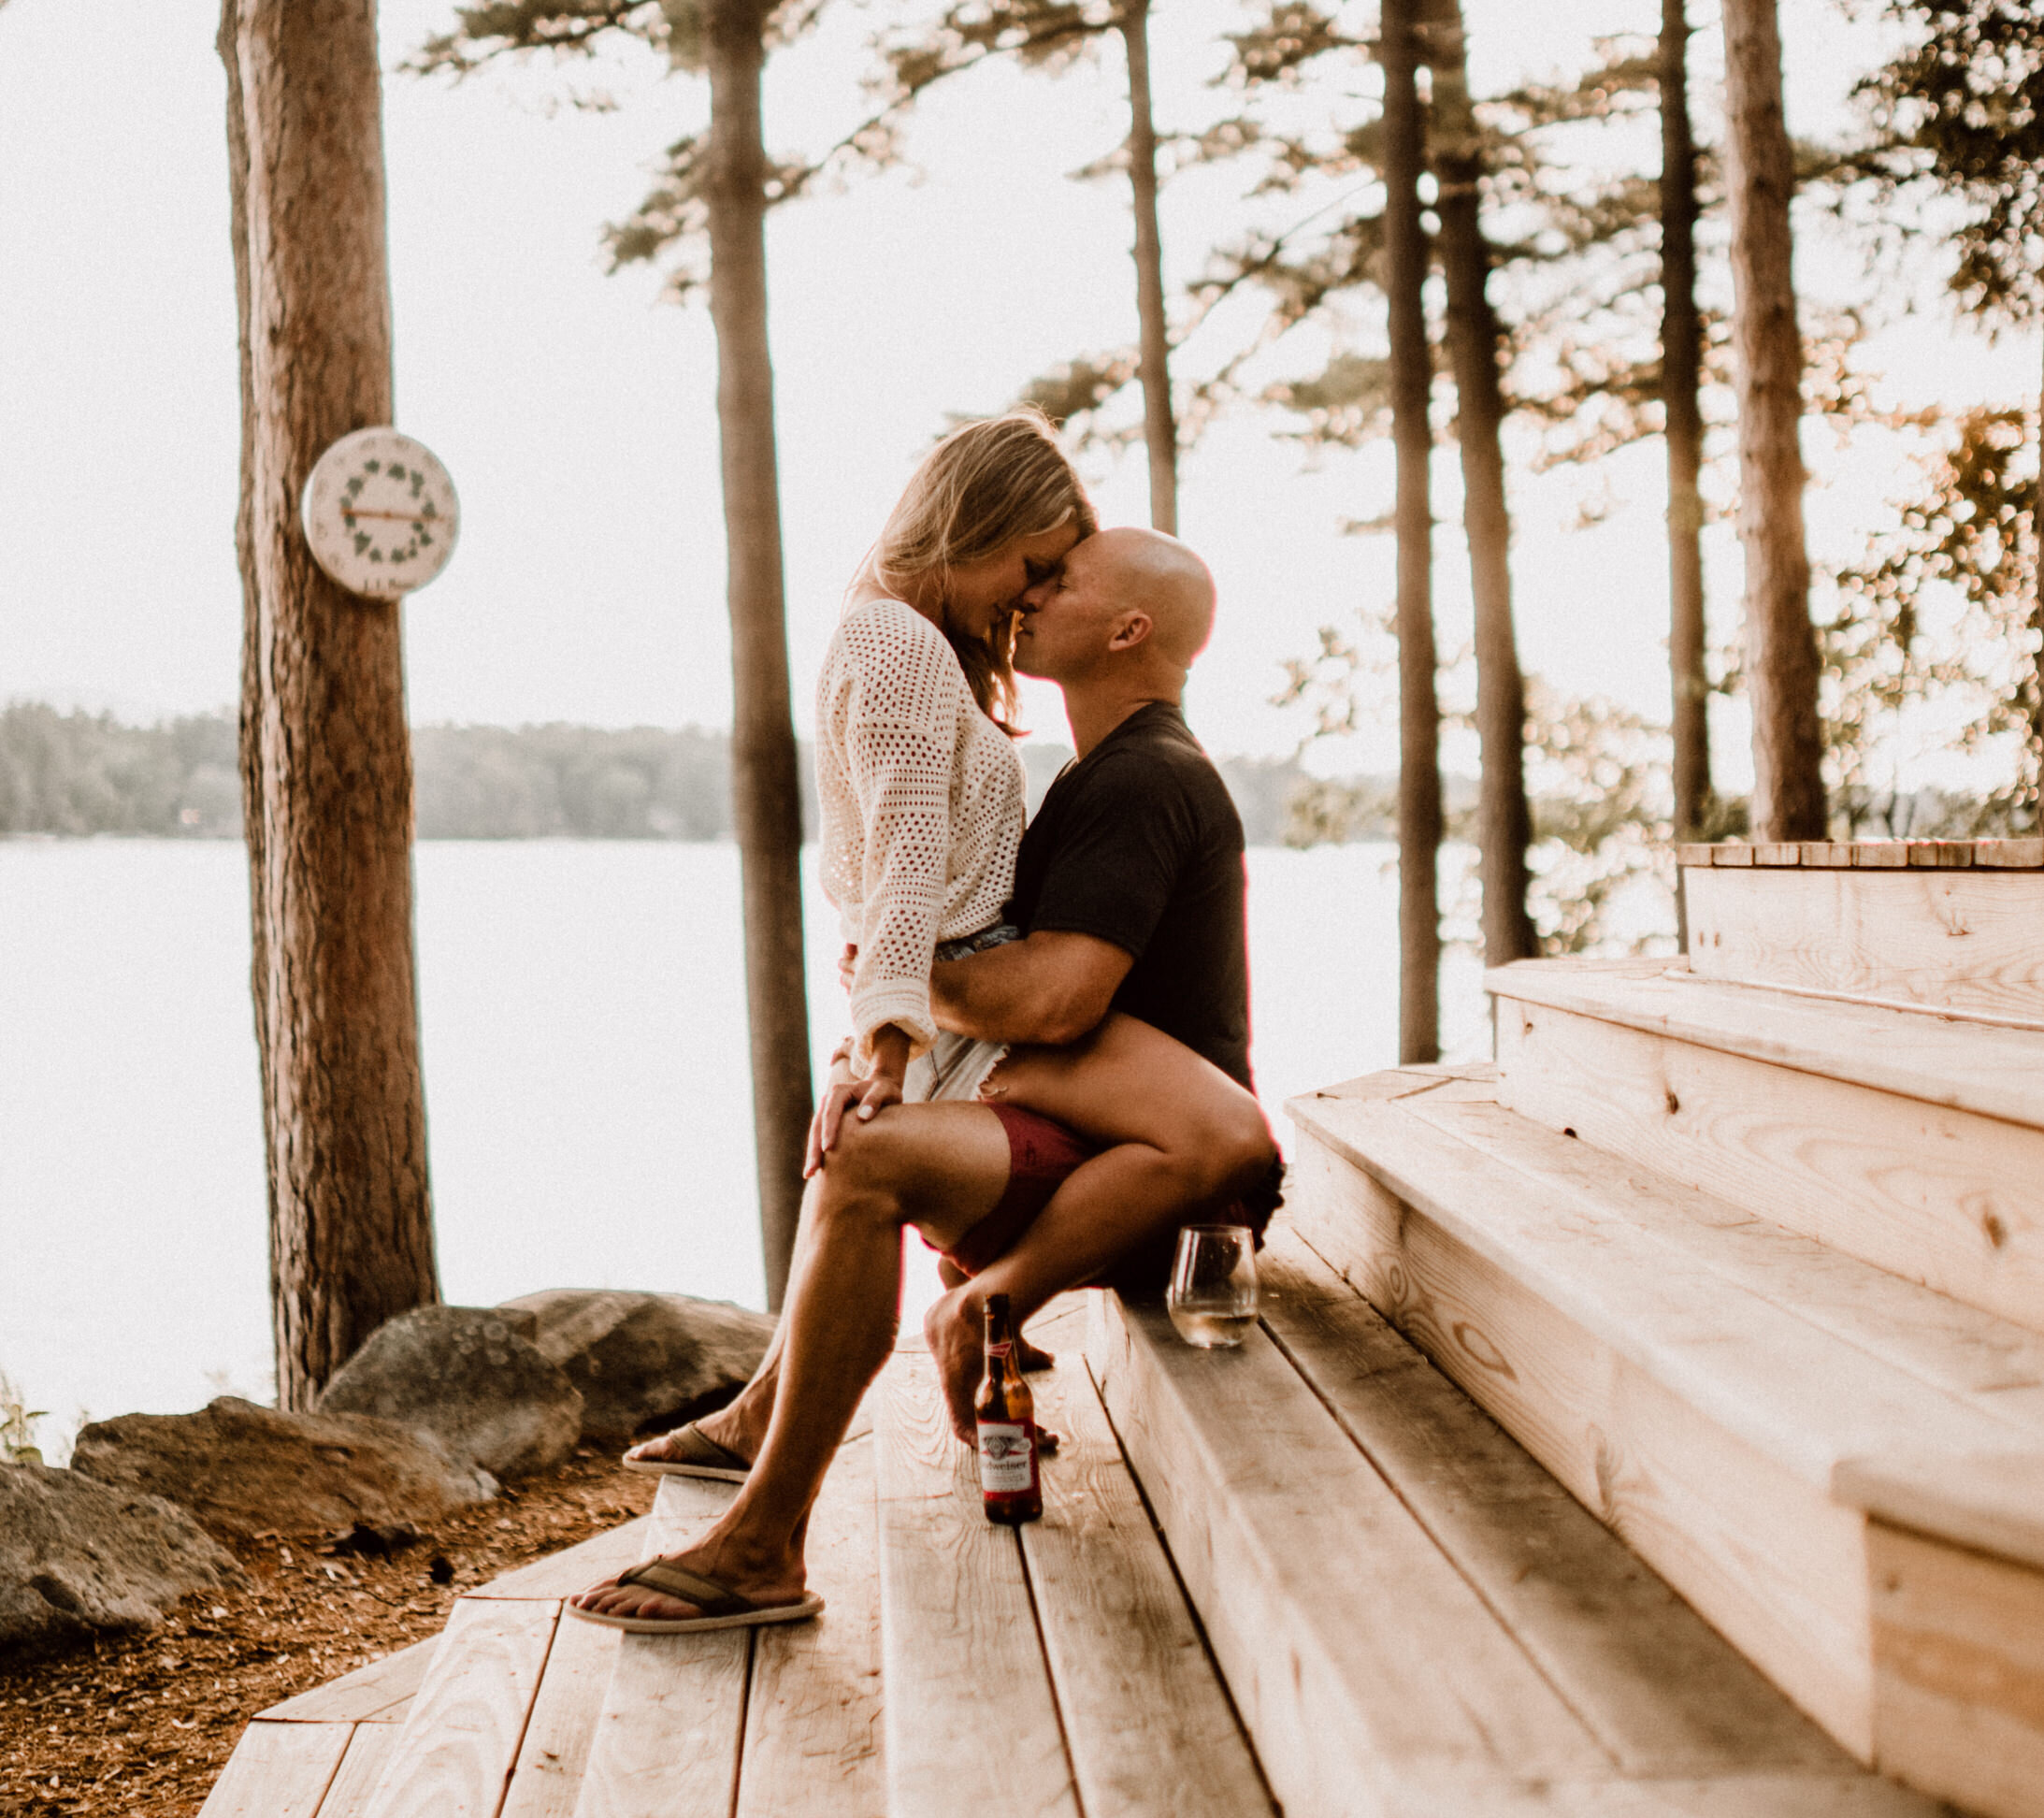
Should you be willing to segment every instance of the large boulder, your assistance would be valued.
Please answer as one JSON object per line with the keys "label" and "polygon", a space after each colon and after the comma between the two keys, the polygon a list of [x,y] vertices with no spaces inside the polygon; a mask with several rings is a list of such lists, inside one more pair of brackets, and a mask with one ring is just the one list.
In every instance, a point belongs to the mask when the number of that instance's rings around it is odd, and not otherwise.
{"label": "large boulder", "polygon": [[538,1292],[506,1303],[500,1312],[534,1316],[533,1345],[563,1371],[583,1397],[583,1432],[587,1438],[615,1440],[691,1419],[727,1402],[756,1369],[773,1330],[773,1318],[728,1303],[655,1292],[563,1289]]}
{"label": "large boulder", "polygon": [[487,1471],[451,1456],[433,1436],[388,1421],[361,1415],[287,1413],[223,1396],[198,1413],[170,1416],[132,1414],[85,1427],[74,1444],[73,1470],[114,1488],[151,1493],[184,1506],[215,1534],[242,1538],[260,1533],[310,1533],[365,1525],[427,1525],[454,1508],[491,1499],[497,1486]]}
{"label": "large boulder", "polygon": [[171,1606],[187,1594],[240,1583],[243,1576],[235,1559],[181,1508],[151,1495],[109,1487],[74,1471],[25,1464],[0,1465],[0,1657],[25,1654],[104,1635],[153,1628]]}
{"label": "large boulder", "polygon": [[568,1376],[519,1333],[535,1331],[538,1321],[496,1310],[434,1306],[417,1308],[383,1323],[329,1382],[317,1404],[321,1413],[357,1413],[393,1420],[432,1433],[453,1457],[474,1463],[500,1479],[549,1469],[569,1456],[582,1432],[584,1400]]}

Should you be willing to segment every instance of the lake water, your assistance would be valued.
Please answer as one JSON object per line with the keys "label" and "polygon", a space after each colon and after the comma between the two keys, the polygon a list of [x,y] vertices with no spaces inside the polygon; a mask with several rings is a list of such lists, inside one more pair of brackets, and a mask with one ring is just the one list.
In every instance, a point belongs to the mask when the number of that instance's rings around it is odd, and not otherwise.
{"label": "lake water", "polygon": [[[82,1414],[186,1410],[223,1392],[270,1395],[264,1162],[250,1000],[247,876],[241,847],[225,842],[0,842],[0,1366],[46,1419],[42,1443],[60,1455]],[[751,1145],[736,853],[731,846],[647,843],[445,843],[417,849],[417,916],[430,1163],[443,1292],[454,1304],[483,1304],[560,1285],[654,1288],[763,1304]],[[1251,851],[1251,945],[1257,1071],[1266,1103],[1394,1062],[1396,1010],[1396,877],[1388,845]],[[819,1060],[841,1032],[835,918],[812,885],[808,938],[813,1028]],[[1475,958],[1452,954],[1443,972],[1444,1038],[1455,1057],[1488,1051],[1488,1029]]]}

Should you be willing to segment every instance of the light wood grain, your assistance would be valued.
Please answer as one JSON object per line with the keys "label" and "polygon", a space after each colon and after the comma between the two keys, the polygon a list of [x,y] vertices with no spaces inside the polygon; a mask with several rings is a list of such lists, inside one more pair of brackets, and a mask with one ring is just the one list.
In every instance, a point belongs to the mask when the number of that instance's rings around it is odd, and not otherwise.
{"label": "light wood grain", "polygon": [[1878,1522],[1871,1524],[1869,1549],[1875,1625],[1878,1758],[1887,1770],[1995,1818],[2037,1818],[2044,1813],[2044,1574],[1954,1548]]}
{"label": "light wood grain", "polygon": [[[1577,1216],[1544,1201],[1538,1184],[1490,1165],[1405,1118],[1409,1130],[1368,1133],[1373,1160],[1389,1150],[1396,1192],[1308,1136],[1297,1146],[1288,1203],[1300,1234],[1791,1696],[1861,1760],[1870,1746],[1870,1683],[1862,1518],[1833,1504],[1827,1489],[1837,1453],[1857,1454],[1881,1427],[1882,1414],[1834,1397],[1825,1429],[1761,1396],[1771,1382],[1792,1400],[1839,1388],[1835,1374],[1803,1381],[1796,1363],[1755,1354],[1735,1296],[1686,1307],[1663,1271],[1631,1265],[1609,1230],[1570,1231]],[[1747,1373],[1735,1393],[1703,1371],[1706,1364]],[[1768,1448],[1720,1424],[1729,1414]],[[1613,1341],[1631,1330],[1630,1352]]]}
{"label": "light wood grain", "polygon": [[1124,1448],[1149,1499],[1271,1783],[1289,1818],[1399,1809],[1414,1775],[1450,1774],[1501,1788],[1611,1775],[1612,1761],[1260,1330],[1236,1351],[1201,1352],[1180,1344],[1159,1307],[1130,1306],[1108,1295],[1088,1354]]}
{"label": "light wood grain", "polygon": [[201,1809],[200,1818],[315,1818],[356,1727],[348,1722],[271,1723],[259,1720],[249,1724]]}
{"label": "light wood grain", "polygon": [[1842,1464],[1834,1480],[1836,1494],[1885,1522],[1921,1531],[1945,1542],[2044,1571],[2044,1446],[2020,1452],[1967,1453],[1898,1447]]}
{"label": "light wood grain", "polygon": [[2044,1132],[2044,1032],[1699,979],[1684,962],[1531,960],[1493,969],[1485,974],[1486,988],[1500,999],[1554,1008],[1749,1059]]}
{"label": "light wood grain", "polygon": [[499,1818],[572,1818],[622,1634],[564,1616],[553,1639]]}
{"label": "light wood grain", "polygon": [[1545,1128],[1503,1108],[1490,1094],[1414,1104],[1418,1118],[1514,1168],[1566,1193],[1599,1221],[1618,1220],[1777,1308],[1920,1380],[1967,1401],[1975,1411],[2044,1440],[2044,1335],[1868,1264],[1717,1197]]}
{"label": "light wood grain", "polygon": [[737,1768],[753,1631],[740,1629],[670,1637],[623,1634],[615,1650],[610,1682],[591,1742],[575,1818],[720,1818],[729,1811]]}
{"label": "light wood grain", "polygon": [[338,1770],[318,1811],[318,1818],[364,1818],[374,1790],[398,1739],[396,1727],[385,1723],[365,1722],[357,1724]]}
{"label": "light wood grain", "polygon": [[2044,1017],[2044,952],[2037,934],[2044,920],[2044,872],[2013,870],[1873,871],[1834,870],[1816,873],[1713,871],[1688,885],[1689,960],[1696,977],[1803,988],[1911,1006],[2035,1019]]}
{"label": "light wood grain", "polygon": [[462,1594],[470,1598],[557,1601],[637,1563],[643,1556],[651,1535],[651,1516],[632,1519],[579,1543],[548,1555]]}
{"label": "light wood grain", "polygon": [[386,1715],[390,1709],[408,1700],[419,1687],[429,1667],[438,1641],[436,1638],[404,1648],[259,1713],[259,1722],[296,1722],[373,1721]]}
{"label": "light wood grain", "polygon": [[925,1354],[899,1352],[884,1372],[877,1426],[883,1654],[885,1688],[885,1759],[890,1818],[953,1818],[966,1812],[999,1811],[1021,1818],[1078,1818],[1079,1809],[1015,1535],[984,1519],[972,1452],[955,1439],[944,1417],[933,1369]]}
{"label": "light wood grain", "polygon": [[372,1818],[496,1818],[513,1765],[555,1627],[558,1605],[523,1601],[472,1601],[458,1598],[425,1682],[416,1695],[367,1809]]}
{"label": "light wood grain", "polygon": [[1086,1818],[1273,1818],[1272,1804],[1250,1750],[1116,1441],[1081,1355],[1070,1354],[1054,1373],[1032,1378],[1040,1417],[1062,1435],[1062,1448],[1044,1471],[1044,1517],[1022,1529],[1023,1551]]}
{"label": "light wood grain", "polygon": [[1851,849],[1853,868],[1878,870],[1906,868],[1908,863],[1908,846],[1901,842],[1854,843]]}
{"label": "light wood grain", "polygon": [[1978,868],[2032,870],[2044,869],[2044,838],[2028,838],[1979,841],[1975,843],[1973,864]]}
{"label": "light wood grain", "polygon": [[735,1818],[775,1818],[827,1808],[830,1818],[880,1818],[886,1805],[881,1752],[882,1692],[879,1630],[879,1582],[872,1439],[869,1436],[842,1446],[813,1509],[805,1548],[810,1587],[827,1599],[819,1621],[760,1630],[756,1638]]}
{"label": "light wood grain", "polygon": [[1295,1235],[1278,1230],[1264,1255],[1263,1320],[1289,1358],[1395,1491],[1625,1769],[1632,1776],[1699,1776],[1792,1768],[1850,1775],[1852,1764],[1530,1455],[1381,1318]]}
{"label": "light wood grain", "polygon": [[[1500,1002],[1497,1028],[1501,1100],[1510,1110],[1691,1187],[1710,1191],[1848,1254],[2035,1330],[2044,1330],[2044,1132],[1965,1112],[1539,1003]],[[1978,1029],[1976,1038],[2010,1034],[2009,1030]]]}

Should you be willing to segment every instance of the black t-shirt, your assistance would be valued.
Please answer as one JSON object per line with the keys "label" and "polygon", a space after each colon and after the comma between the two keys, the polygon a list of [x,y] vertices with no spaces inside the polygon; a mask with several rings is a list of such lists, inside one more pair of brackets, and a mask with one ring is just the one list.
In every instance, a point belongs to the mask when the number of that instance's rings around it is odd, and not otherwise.
{"label": "black t-shirt", "polygon": [[1007,918],[1026,933],[1072,931],[1107,941],[1132,955],[1133,962],[1112,1004],[1188,1045],[1251,1090],[1245,916],[1245,839],[1240,819],[1226,786],[1175,706],[1154,702],[1139,710],[1057,778],[1022,839]]}

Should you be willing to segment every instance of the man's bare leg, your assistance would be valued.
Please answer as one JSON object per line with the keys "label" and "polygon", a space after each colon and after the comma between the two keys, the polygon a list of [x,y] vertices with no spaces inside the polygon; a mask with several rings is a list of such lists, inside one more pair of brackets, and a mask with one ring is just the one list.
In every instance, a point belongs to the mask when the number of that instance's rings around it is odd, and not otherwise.
{"label": "man's bare leg", "polygon": [[[898,1324],[901,1233],[912,1222],[946,1247],[991,1210],[1006,1185],[1009,1157],[1000,1121],[983,1105],[892,1106],[871,1125],[849,1127],[804,1200],[807,1234],[791,1273],[778,1366],[779,1388],[755,1466],[726,1513],[674,1559],[764,1606],[799,1600],[806,1580],[802,1547],[809,1509],[861,1397],[886,1361]],[[609,1614],[683,1620],[698,1613],[693,1606],[641,1586],[619,1586],[613,1579],[580,1594],[575,1603]]]}
{"label": "man's bare leg", "polygon": [[1255,1098],[1188,1049],[1133,1018],[1116,1016],[1072,1048],[1017,1048],[1000,1067],[994,1080],[1006,1101],[1056,1119],[1105,1147],[1072,1174],[1015,1246],[972,1281],[953,1289],[932,1305],[925,1319],[925,1335],[939,1367],[955,1428],[962,1438],[972,1433],[972,1391],[980,1375],[984,1299],[989,1292],[1007,1292],[1016,1320],[1028,1319],[1056,1293],[1098,1277],[1139,1245],[1203,1208],[1225,1205],[1259,1183],[1276,1151]]}

